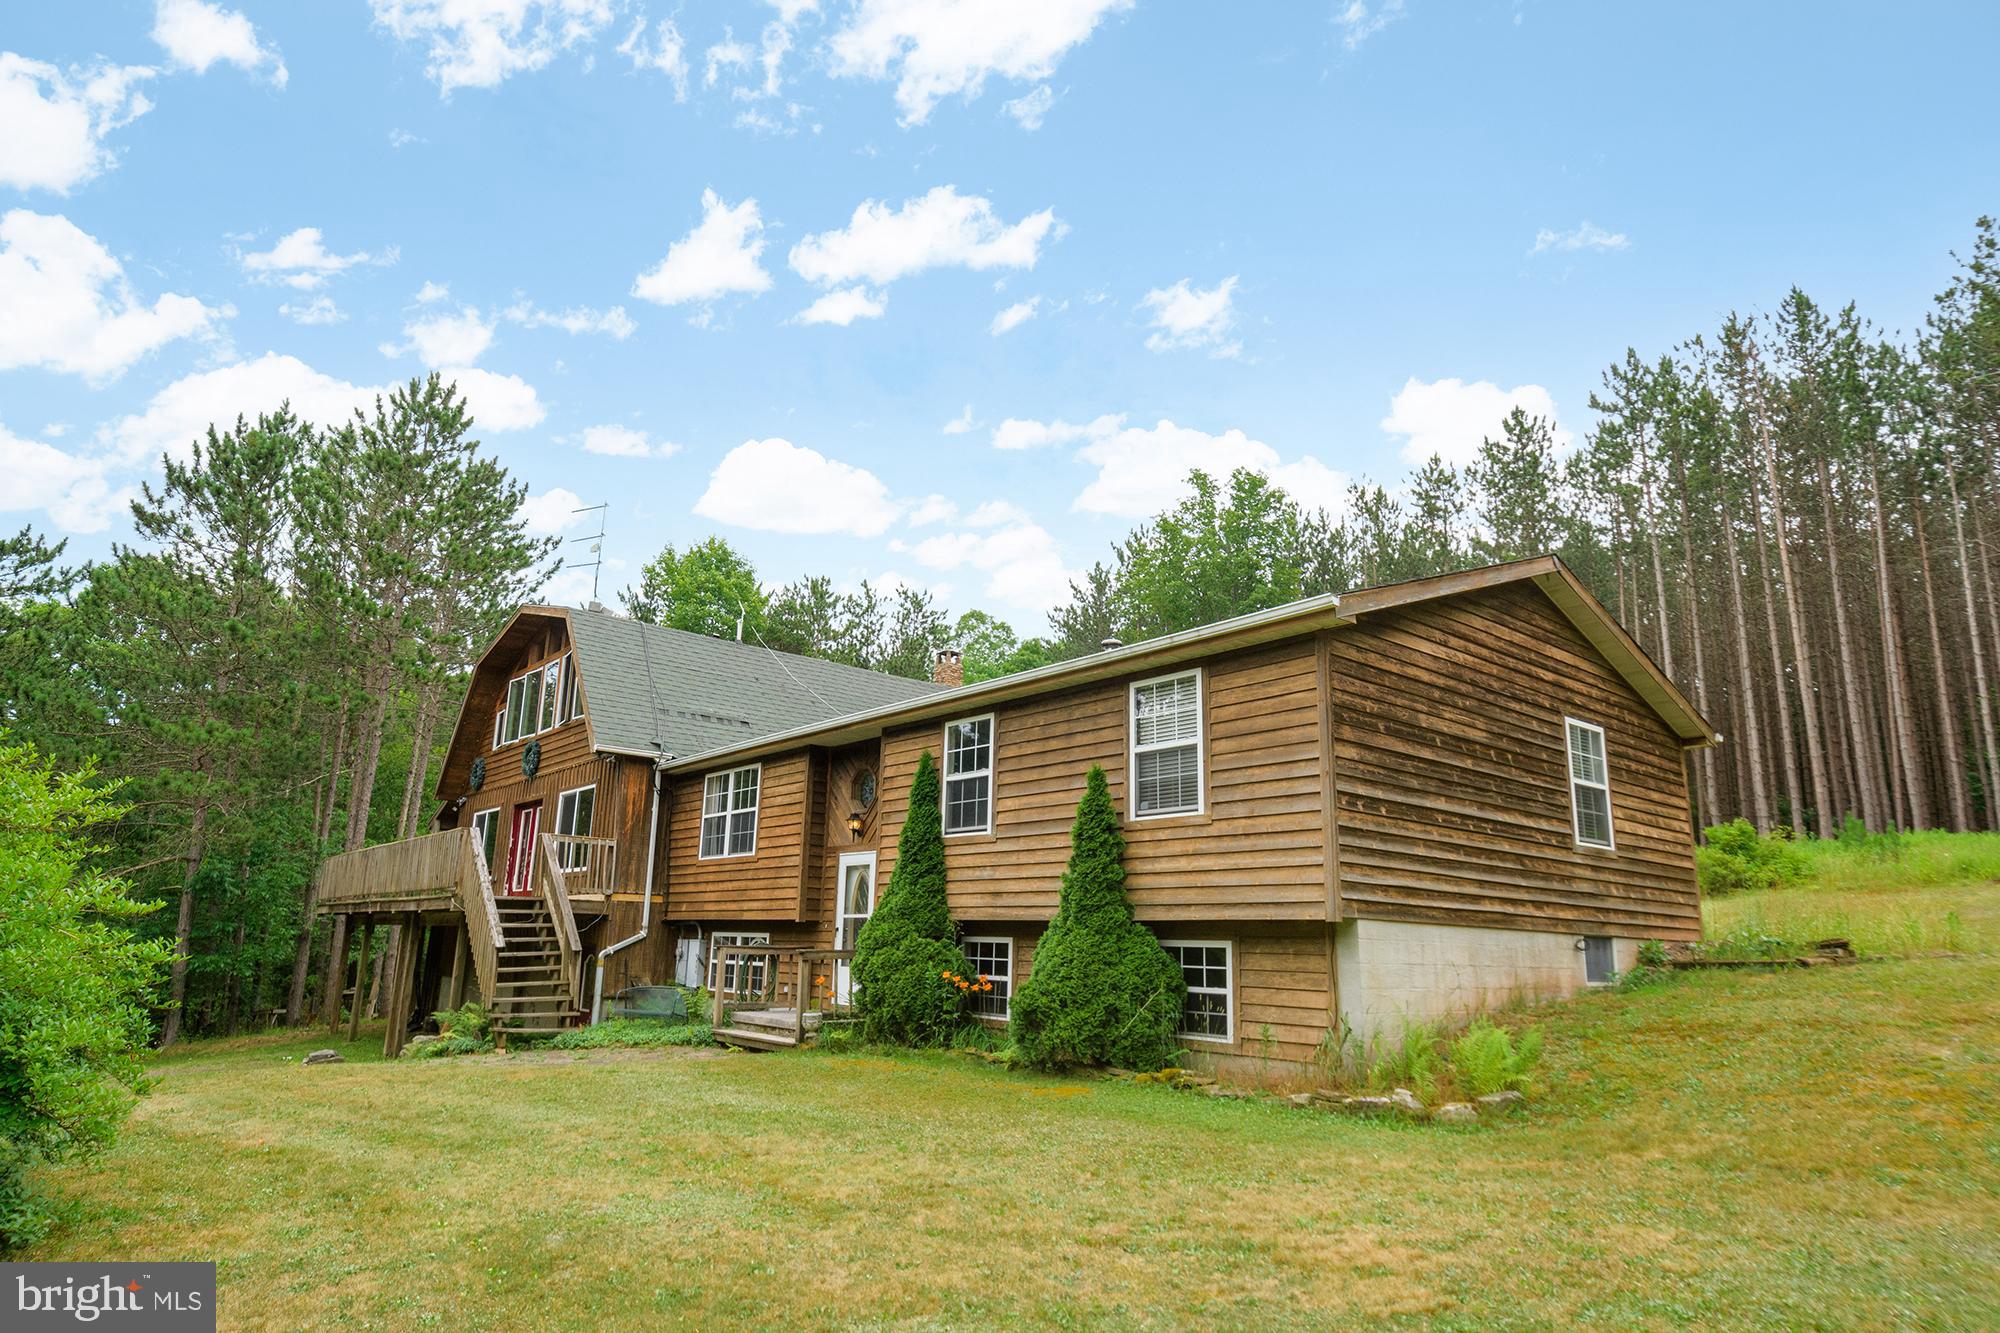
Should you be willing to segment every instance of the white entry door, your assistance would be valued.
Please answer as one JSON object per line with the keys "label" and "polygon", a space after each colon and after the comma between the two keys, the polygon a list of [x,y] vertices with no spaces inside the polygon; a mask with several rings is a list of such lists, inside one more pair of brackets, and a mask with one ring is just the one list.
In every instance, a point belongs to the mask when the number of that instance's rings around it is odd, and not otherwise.
{"label": "white entry door", "polygon": [[[838,860],[838,897],[834,947],[838,950],[851,950],[864,924],[872,912],[875,896],[876,852],[844,853]],[[849,965],[845,960],[835,963],[835,993],[837,1002],[844,1005],[851,1002]]]}

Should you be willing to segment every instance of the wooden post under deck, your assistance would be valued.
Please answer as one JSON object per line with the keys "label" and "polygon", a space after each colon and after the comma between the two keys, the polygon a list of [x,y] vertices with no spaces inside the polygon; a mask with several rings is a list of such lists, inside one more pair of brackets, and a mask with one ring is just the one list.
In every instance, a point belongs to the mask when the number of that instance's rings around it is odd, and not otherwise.
{"label": "wooden post under deck", "polygon": [[445,1008],[456,1010],[464,1004],[466,978],[471,966],[469,930],[462,921],[455,929],[456,945]]}
{"label": "wooden post under deck", "polygon": [[348,915],[342,914],[335,921],[333,956],[327,973],[333,983],[329,986],[330,996],[326,1005],[330,1032],[337,1035],[341,1025],[341,1009],[340,1000],[345,981],[346,967],[351,944],[351,936],[347,929]]}
{"label": "wooden post under deck", "polygon": [[389,1026],[385,1033],[384,1052],[386,1057],[393,1058],[399,1054],[405,1043],[407,1028],[414,1004],[414,990],[419,958],[422,926],[420,913],[402,913],[395,967],[388,998]]}
{"label": "wooden post under deck", "polygon": [[[360,954],[356,960],[354,994],[348,1031],[348,1041],[357,1040],[365,995],[365,980],[372,953],[374,930],[374,922],[372,916],[366,918],[363,928],[363,942]],[[338,986],[344,986],[345,978],[343,974],[337,984],[335,1003],[336,1013],[338,1006]]]}

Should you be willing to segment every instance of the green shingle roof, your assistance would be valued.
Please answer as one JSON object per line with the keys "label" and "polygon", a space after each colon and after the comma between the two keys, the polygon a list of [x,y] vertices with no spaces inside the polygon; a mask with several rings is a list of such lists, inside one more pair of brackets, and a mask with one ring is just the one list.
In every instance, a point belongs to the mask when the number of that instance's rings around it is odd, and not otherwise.
{"label": "green shingle roof", "polygon": [[938,685],[769,649],[755,642],[740,643],[636,621],[606,610],[581,609],[567,612],[594,742],[597,749],[683,757],[938,692]]}

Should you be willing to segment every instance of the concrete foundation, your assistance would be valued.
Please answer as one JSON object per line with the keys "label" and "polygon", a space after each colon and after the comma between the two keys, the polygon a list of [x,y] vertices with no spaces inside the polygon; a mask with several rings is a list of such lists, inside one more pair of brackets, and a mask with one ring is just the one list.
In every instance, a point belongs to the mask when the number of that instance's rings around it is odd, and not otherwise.
{"label": "concrete foundation", "polygon": [[[1548,999],[1572,994],[1588,985],[1581,934],[1365,920],[1343,921],[1336,930],[1338,1011],[1354,1040],[1364,1044],[1373,1039],[1395,1040],[1410,1023],[1462,1020],[1520,999]],[[1612,943],[1615,968],[1622,973],[1636,965],[1640,940],[1619,938]]]}

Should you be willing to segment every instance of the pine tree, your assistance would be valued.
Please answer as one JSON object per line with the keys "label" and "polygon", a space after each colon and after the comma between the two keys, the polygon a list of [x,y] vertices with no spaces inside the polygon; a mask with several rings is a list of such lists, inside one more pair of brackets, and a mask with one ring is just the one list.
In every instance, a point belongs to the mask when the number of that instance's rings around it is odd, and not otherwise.
{"label": "pine tree", "polygon": [[949,912],[938,770],[930,751],[923,752],[914,775],[892,875],[875,910],[859,932],[851,966],[856,1010],[868,1039],[922,1047],[944,1045],[964,1020],[971,969],[957,943]]}
{"label": "pine tree", "polygon": [[1109,1065],[1140,1070],[1160,1069],[1174,1058],[1185,989],[1180,967],[1134,917],[1124,889],[1124,840],[1102,767],[1091,767],[1071,832],[1072,853],[1062,880],[1057,912],[1037,947],[1031,973],[1012,996],[1010,1033],[1024,1061],[1037,1067],[1057,1069],[1080,1065]]}

